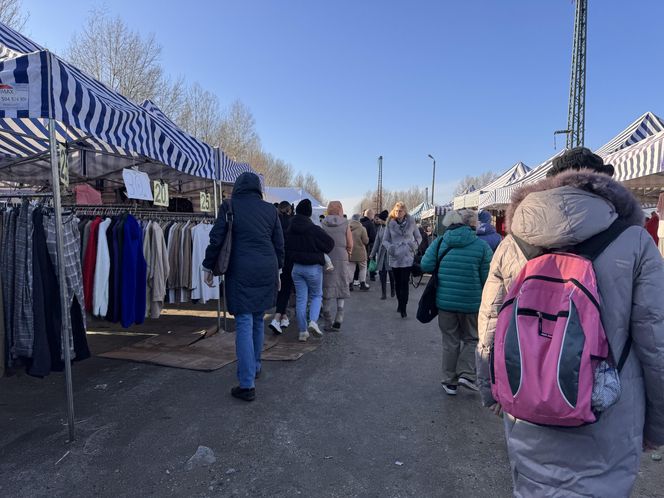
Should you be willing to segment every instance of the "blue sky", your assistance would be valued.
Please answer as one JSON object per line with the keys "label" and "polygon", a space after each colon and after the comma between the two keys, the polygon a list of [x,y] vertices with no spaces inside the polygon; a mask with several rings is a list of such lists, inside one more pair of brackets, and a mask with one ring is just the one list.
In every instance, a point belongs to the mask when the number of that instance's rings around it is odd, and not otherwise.
{"label": "blue sky", "polygon": [[[155,35],[163,48],[162,61],[169,74],[183,76],[216,93],[224,105],[238,98],[251,109],[265,149],[292,164],[296,170],[314,173],[327,199],[339,198],[352,209],[365,191],[376,187],[377,156],[384,155],[384,189],[398,189],[431,185],[431,153],[437,158],[436,202],[448,201],[455,184],[465,175],[492,170],[499,173],[520,160],[533,167],[553,155],[553,131],[566,128],[574,7],[572,0],[422,0],[402,1],[380,0],[221,0],[159,1],[115,0],[105,4],[112,15],[120,15],[132,28]],[[664,13],[662,0],[589,0],[586,146],[599,147],[645,111],[664,115],[660,26]],[[77,0],[22,0],[30,16],[25,34],[60,54],[96,2]]]}

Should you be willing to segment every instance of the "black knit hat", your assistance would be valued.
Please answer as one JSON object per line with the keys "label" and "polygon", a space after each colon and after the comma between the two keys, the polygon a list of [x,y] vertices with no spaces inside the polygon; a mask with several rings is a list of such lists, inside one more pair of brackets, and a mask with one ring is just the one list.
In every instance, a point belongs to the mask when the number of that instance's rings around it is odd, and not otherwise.
{"label": "black knit hat", "polygon": [[298,204],[296,208],[296,214],[303,215],[309,217],[313,216],[312,215],[312,205],[310,200],[308,199],[302,199]]}
{"label": "black knit hat", "polygon": [[389,215],[389,213],[387,210],[383,210],[378,216],[381,220],[386,221]]}
{"label": "black knit hat", "polygon": [[570,170],[590,169],[596,172],[610,176],[614,175],[614,169],[612,165],[605,165],[602,158],[585,147],[576,147],[566,151],[561,155],[553,159],[553,166],[547,173],[547,177],[551,177],[559,174],[565,171]]}

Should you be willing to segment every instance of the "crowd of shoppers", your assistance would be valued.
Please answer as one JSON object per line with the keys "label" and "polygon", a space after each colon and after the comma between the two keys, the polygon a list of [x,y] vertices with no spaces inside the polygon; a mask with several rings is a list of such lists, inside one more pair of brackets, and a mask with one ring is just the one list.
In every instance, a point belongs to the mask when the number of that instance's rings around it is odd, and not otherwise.
{"label": "crowd of shoppers", "polygon": [[[640,451],[664,444],[664,306],[664,262],[652,240],[657,219],[653,214],[648,225],[637,201],[627,189],[612,179],[613,168],[587,149],[577,147],[558,156],[546,179],[516,191],[506,215],[507,234],[504,239],[495,229],[489,211],[449,210],[443,221],[444,231],[424,249],[422,242],[430,237],[419,228],[403,203],[398,201],[390,212],[354,214],[349,222],[339,201],[330,202],[318,227],[312,222],[311,202],[301,201],[293,218],[285,205],[278,212],[260,199],[260,184],[255,176],[242,175],[233,190],[234,250],[227,276],[228,309],[237,316],[238,385],[231,394],[247,401],[255,398],[254,380],[260,373],[264,312],[274,304],[279,281],[283,292],[286,272],[294,280],[299,339],[305,341],[310,334],[324,335],[317,322],[322,308],[323,330],[340,330],[344,316],[344,305],[353,290],[354,271],[361,290],[368,290],[367,267],[371,260],[380,279],[380,300],[387,300],[387,280],[398,303],[397,311],[406,319],[409,294],[409,275],[418,253],[424,253],[419,267],[425,272],[437,271],[436,303],[442,342],[442,388],[449,396],[457,393],[459,385],[478,392],[484,406],[503,418],[515,496],[629,496],[638,472]],[[602,251],[591,257],[599,299],[595,298],[609,347],[608,366],[617,372],[619,396],[590,424],[564,427],[541,425],[514,417],[496,399],[493,354],[501,310],[513,304],[505,299],[514,284],[522,285],[521,269],[544,256],[572,252],[594,240],[603,240]],[[547,320],[574,321],[573,327],[583,327],[576,308],[556,316],[520,308],[512,320],[522,313],[539,321],[540,342],[553,340]],[[224,238],[226,202],[213,229],[204,267],[212,268]],[[270,326],[278,332],[288,325],[282,301]],[[252,266],[250,281],[242,267]],[[558,375],[565,375],[565,365],[558,364]]]}

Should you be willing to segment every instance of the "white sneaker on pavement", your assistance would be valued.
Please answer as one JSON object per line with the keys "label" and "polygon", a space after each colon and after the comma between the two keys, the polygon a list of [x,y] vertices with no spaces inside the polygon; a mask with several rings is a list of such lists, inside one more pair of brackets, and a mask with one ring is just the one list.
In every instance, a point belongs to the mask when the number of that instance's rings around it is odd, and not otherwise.
{"label": "white sneaker on pavement", "polygon": [[306,342],[309,337],[309,333],[306,331],[299,333],[298,341],[302,342]]}
{"label": "white sneaker on pavement", "polygon": [[274,319],[270,322],[269,327],[276,335],[280,335],[283,333],[282,326],[276,319]]}
{"label": "white sneaker on pavement", "polygon": [[311,322],[310,320],[308,327],[308,331],[314,335],[316,337],[322,337],[323,333],[316,322],[312,320]]}
{"label": "white sneaker on pavement", "polygon": [[478,391],[479,390],[476,384],[467,378],[461,377],[458,379],[458,383],[463,386],[469,389],[474,391]]}
{"label": "white sneaker on pavement", "polygon": [[281,319],[281,323],[280,324],[282,329],[288,328],[290,324],[288,317],[285,317]]}

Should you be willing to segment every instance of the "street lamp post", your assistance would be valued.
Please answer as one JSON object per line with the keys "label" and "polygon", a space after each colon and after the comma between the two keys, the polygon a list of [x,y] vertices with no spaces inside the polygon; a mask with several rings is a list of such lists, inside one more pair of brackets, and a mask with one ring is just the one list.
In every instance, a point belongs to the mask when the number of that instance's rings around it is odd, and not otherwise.
{"label": "street lamp post", "polygon": [[434,157],[430,154],[428,154],[428,157],[432,159],[433,163],[432,188],[431,186],[431,201],[432,205],[435,205],[434,200],[434,191],[435,181],[436,165],[436,161]]}

